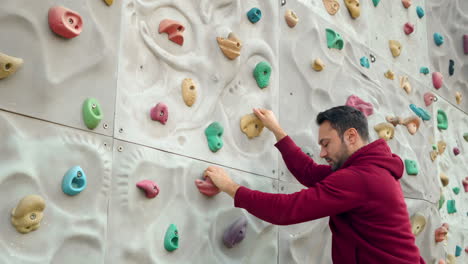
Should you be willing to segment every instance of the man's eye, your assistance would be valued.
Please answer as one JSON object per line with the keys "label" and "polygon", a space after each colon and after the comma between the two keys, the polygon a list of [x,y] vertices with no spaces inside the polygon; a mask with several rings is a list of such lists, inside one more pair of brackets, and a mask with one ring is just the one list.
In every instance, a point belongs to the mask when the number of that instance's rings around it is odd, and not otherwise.
{"label": "man's eye", "polygon": [[325,149],[328,145],[328,143],[324,145]]}

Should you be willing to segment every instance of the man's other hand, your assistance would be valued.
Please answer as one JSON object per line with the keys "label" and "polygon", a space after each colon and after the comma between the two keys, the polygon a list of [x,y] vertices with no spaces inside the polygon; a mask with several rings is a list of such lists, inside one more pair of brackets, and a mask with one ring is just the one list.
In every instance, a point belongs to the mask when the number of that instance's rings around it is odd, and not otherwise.
{"label": "man's other hand", "polygon": [[209,166],[204,172],[204,177],[209,177],[217,188],[233,197],[240,186],[231,179],[223,168],[218,167],[214,166]]}
{"label": "man's other hand", "polygon": [[287,135],[283,130],[279,124],[274,114],[271,110],[259,108],[253,108],[253,111],[256,116],[263,122],[264,126],[268,128],[271,132],[273,132],[277,140],[278,141],[285,137]]}

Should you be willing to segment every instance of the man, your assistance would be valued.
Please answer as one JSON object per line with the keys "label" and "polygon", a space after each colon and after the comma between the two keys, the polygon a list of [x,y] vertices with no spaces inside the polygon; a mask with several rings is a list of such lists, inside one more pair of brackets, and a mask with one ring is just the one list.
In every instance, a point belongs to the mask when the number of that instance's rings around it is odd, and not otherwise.
{"label": "man", "polygon": [[272,194],[251,190],[232,181],[222,168],[211,166],[206,169],[204,175],[210,178],[218,188],[233,197],[235,206],[243,208],[260,219],[279,225],[290,225],[330,216],[329,226],[332,232],[332,258],[334,263],[353,263],[406,264],[425,263],[416,245],[399,180],[402,176],[404,167],[400,158],[392,153],[385,140],[380,139],[368,144],[368,126],[366,117],[357,109],[347,106],[338,106],[320,113],[316,120],[319,127],[319,144],[321,148],[320,157],[325,159],[329,165],[318,165],[297,146],[283,130],[270,110],[262,109],[253,109],[256,115],[275,136],[277,140],[276,146],[279,150],[288,168],[298,181],[309,188],[290,194]]}

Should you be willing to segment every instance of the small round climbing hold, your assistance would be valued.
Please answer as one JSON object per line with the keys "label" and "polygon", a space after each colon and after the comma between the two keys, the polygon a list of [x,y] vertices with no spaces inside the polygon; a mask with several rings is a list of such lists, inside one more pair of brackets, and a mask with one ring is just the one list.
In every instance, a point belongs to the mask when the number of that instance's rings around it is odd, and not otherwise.
{"label": "small round climbing hold", "polygon": [[263,123],[260,119],[259,120],[255,114],[247,114],[242,117],[240,121],[240,127],[242,132],[250,139],[251,139],[260,135],[264,127]]}
{"label": "small round climbing hold", "polygon": [[435,241],[436,243],[441,242],[446,239],[449,229],[449,225],[447,223],[443,223],[440,227],[435,230]]}
{"label": "small round climbing hold", "polygon": [[409,22],[405,23],[404,27],[404,31],[406,35],[408,35],[414,32],[414,24],[413,24]]}
{"label": "small round climbing hold", "polygon": [[425,13],[424,9],[420,6],[417,6],[416,11],[417,14],[419,18],[420,18],[424,17]]}
{"label": "small round climbing hold", "polygon": [[346,6],[349,12],[349,13],[353,19],[354,19],[360,16],[360,4],[359,0],[344,0]]}
{"label": "small round climbing hold", "polygon": [[6,78],[11,75],[12,75],[21,67],[23,63],[23,59],[10,56],[6,55],[7,54],[0,53],[0,79],[2,79]]}
{"label": "small round climbing hold", "polygon": [[456,213],[457,211],[455,204],[455,200],[447,200],[447,212],[450,214]]}
{"label": "small round climbing hold", "polygon": [[378,3],[379,5],[380,0],[372,0],[375,7],[377,7]]}
{"label": "small round climbing hold", "polygon": [[295,12],[292,10],[288,9],[285,14],[285,18],[287,25],[291,28],[295,27],[298,22],[299,19]]}
{"label": "small round climbing hold", "polygon": [[412,229],[412,233],[416,236],[423,231],[426,224],[426,217],[420,213],[417,213],[413,215],[410,220],[411,221]]}
{"label": "small round climbing hold", "polygon": [[425,75],[429,74],[429,68],[427,67],[421,67],[420,69],[420,73],[425,74]]}
{"label": "small round climbing hold", "polygon": [[353,107],[357,109],[362,112],[365,116],[369,116],[373,114],[373,105],[370,103],[366,102],[357,96],[356,95],[352,95],[350,96],[349,96],[345,104],[345,105]]}
{"label": "small round climbing hold", "polygon": [[432,77],[433,85],[435,89],[440,89],[442,87],[443,81],[443,75],[439,72],[433,72]]}
{"label": "small round climbing hold", "polygon": [[251,8],[247,13],[247,17],[249,21],[253,24],[257,23],[261,18],[262,17],[262,13],[260,9],[258,8]]}
{"label": "small round climbing hold", "polygon": [[183,32],[185,31],[185,27],[179,22],[174,20],[168,19],[164,19],[159,23],[158,34],[167,33],[168,37],[168,39],[177,44],[181,46],[183,45],[184,41],[184,37]]}
{"label": "small round climbing hold", "polygon": [[436,32],[436,33],[433,34],[434,41],[437,46],[441,46],[444,42],[444,38],[441,34]]}
{"label": "small round climbing hold", "polygon": [[331,29],[327,28],[326,30],[326,34],[327,44],[328,48],[333,48],[341,50],[343,47],[344,46],[344,42],[340,34]]}
{"label": "small round climbing hold", "polygon": [[86,188],[87,184],[87,179],[85,174],[81,167],[77,166],[73,166],[75,167],[70,168],[65,174],[62,181],[62,191],[66,194],[72,196],[76,195],[83,191]]}
{"label": "small round climbing hold", "polygon": [[426,121],[430,120],[431,117],[429,113],[424,109],[416,106],[417,105],[411,104],[409,106],[412,111],[419,117],[423,120]]}
{"label": "small round climbing hold", "polygon": [[217,188],[209,177],[205,177],[204,180],[200,179],[196,179],[195,182],[196,187],[198,188],[199,192],[209,197],[217,195],[220,191],[219,188]]}
{"label": "small round climbing hold", "polygon": [[142,180],[138,182],[137,181],[136,187],[137,187],[143,191],[144,191],[147,198],[153,198],[157,196],[159,194],[160,190],[158,185],[152,181],[150,180]]}
{"label": "small round climbing hold", "polygon": [[366,68],[370,68],[370,64],[368,58],[364,56],[360,58],[360,62],[361,66]]}
{"label": "small round climbing hold", "polygon": [[433,103],[431,102],[436,102],[437,100],[437,98],[434,94],[430,92],[426,92],[423,97],[424,97],[424,101],[426,106],[429,106]]}
{"label": "small round climbing hold", "polygon": [[240,40],[233,32],[230,32],[227,38],[223,38],[219,37],[216,38],[219,47],[223,53],[228,59],[233,60],[239,56],[240,55],[240,51],[242,47],[242,44]]}
{"label": "small round climbing hold", "polygon": [[454,62],[451,58],[449,61],[449,76],[452,76],[454,73],[454,69],[455,71],[454,66]]}
{"label": "small round climbing hold", "polygon": [[463,38],[463,46],[464,54],[468,54],[468,35],[464,35]]}
{"label": "small round climbing hold", "polygon": [[253,72],[253,75],[259,88],[263,89],[269,85],[270,78],[272,70],[270,65],[267,61],[263,61],[259,63],[258,63],[255,68]]}
{"label": "small round climbing hold", "polygon": [[453,150],[454,155],[456,156],[460,154],[460,149],[458,147],[454,147]]}
{"label": "small round climbing hold", "polygon": [[81,17],[78,13],[64,7],[60,6],[54,6],[49,9],[48,16],[48,22],[50,27],[53,32],[65,38],[73,38],[79,35],[82,31],[83,22]]}
{"label": "small round climbing hold", "polygon": [[403,5],[406,9],[410,7],[412,3],[411,0],[402,0],[402,3]]}
{"label": "small round climbing hold", "polygon": [[223,235],[223,242],[226,247],[231,248],[238,244],[239,243],[245,238],[247,229],[247,218],[244,216],[242,216],[239,218],[230,225],[225,231]]}
{"label": "small round climbing hold", "polygon": [[191,107],[195,102],[197,98],[197,87],[193,80],[189,78],[185,78],[182,83],[182,96],[184,101],[187,106]]}
{"label": "small round climbing hold", "polygon": [[223,147],[223,141],[222,137],[224,130],[220,123],[216,122],[212,122],[205,130],[205,135],[207,139],[209,148],[212,152],[216,152]]}
{"label": "small round climbing hold", "polygon": [[400,42],[399,42],[395,40],[389,40],[389,47],[393,57],[398,57],[401,53],[402,46],[401,46]]}
{"label": "small round climbing hold", "polygon": [[99,124],[103,117],[103,113],[102,113],[100,105],[97,99],[93,98],[89,98],[84,101],[82,109],[83,119],[85,124],[88,129],[95,129]]}
{"label": "small round climbing hold", "polygon": [[410,82],[409,84],[408,76],[401,76],[400,79],[400,86],[407,94],[411,94],[410,93],[412,89]]}
{"label": "small round climbing hold", "polygon": [[452,188],[453,192],[457,195],[459,194],[460,190],[460,188],[459,187],[456,187]]}
{"label": "small round climbing hold", "polygon": [[315,59],[312,65],[312,67],[315,71],[319,72],[321,71],[325,68],[325,64],[323,62],[320,58],[316,58],[318,59]]}
{"label": "small round climbing hold", "polygon": [[374,129],[378,134],[379,138],[381,138],[387,141],[393,139],[394,135],[394,127],[393,125],[386,122],[382,123],[380,123],[375,126],[374,125]]}
{"label": "small round climbing hold", "polygon": [[388,71],[384,73],[384,75],[387,79],[394,80],[394,75],[393,71],[389,70]]}
{"label": "small round climbing hold", "polygon": [[438,109],[437,116],[437,127],[442,130],[446,130],[448,127],[448,119],[446,114],[442,109]]}
{"label": "small round climbing hold", "polygon": [[457,104],[461,104],[462,100],[462,95],[461,93],[457,91],[455,94],[455,99]]}
{"label": "small round climbing hold", "polygon": [[164,246],[166,250],[170,252],[175,250],[178,249],[179,245],[179,236],[177,228],[174,224],[170,224],[166,232],[164,240]]}
{"label": "small round climbing hold", "polygon": [[323,5],[324,3],[325,8],[330,15],[335,15],[338,11],[340,7],[340,5],[337,0],[323,0]]}
{"label": "small round climbing hold", "polygon": [[43,212],[45,208],[45,200],[41,196],[37,195],[27,195],[20,200],[16,207],[12,210],[11,215],[11,222],[18,232],[25,234],[38,229],[42,220],[43,216]]}
{"label": "small round climbing hold", "polygon": [[150,116],[152,120],[157,121],[164,125],[167,122],[169,113],[168,112],[168,107],[166,104],[159,102],[161,103],[156,104],[150,111]]}
{"label": "small round climbing hold", "polygon": [[410,175],[417,175],[418,173],[418,167],[417,162],[413,160],[405,159],[404,162],[407,174]]}

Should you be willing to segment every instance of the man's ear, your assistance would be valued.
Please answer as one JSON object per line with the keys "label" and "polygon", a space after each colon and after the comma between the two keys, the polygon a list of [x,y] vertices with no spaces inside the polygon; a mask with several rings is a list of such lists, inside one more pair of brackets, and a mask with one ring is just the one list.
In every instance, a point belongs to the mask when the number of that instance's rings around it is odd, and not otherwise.
{"label": "man's ear", "polygon": [[347,143],[350,144],[355,144],[357,141],[359,136],[357,130],[354,128],[348,128],[350,129],[346,130],[344,135],[345,141],[349,142]]}

